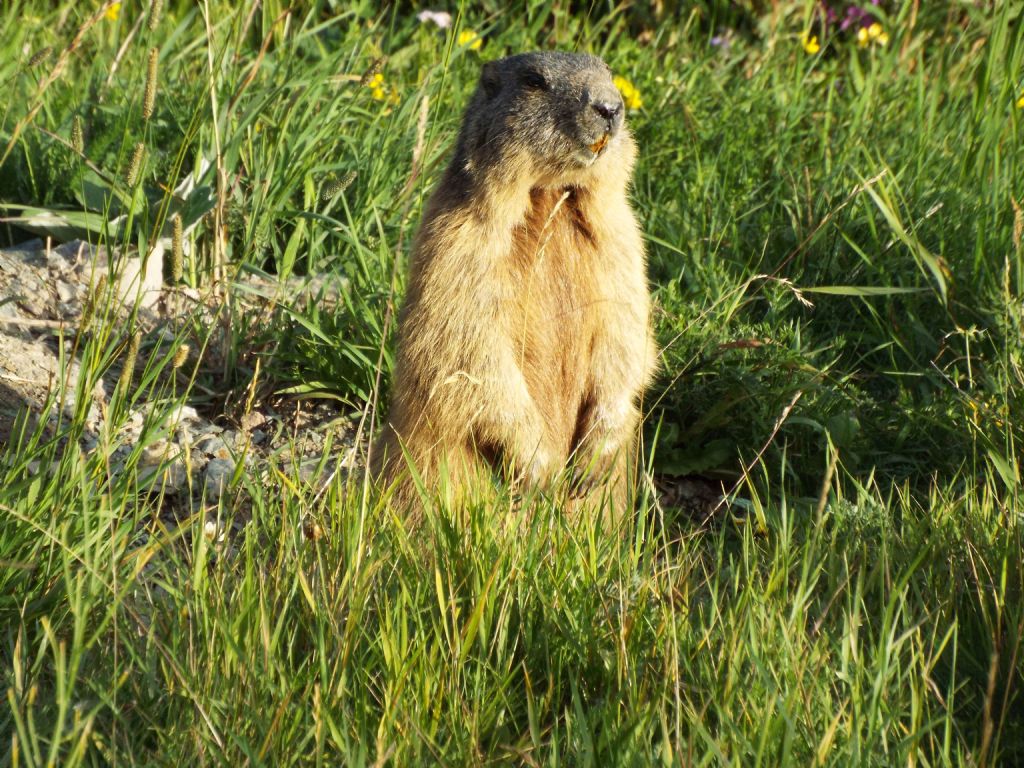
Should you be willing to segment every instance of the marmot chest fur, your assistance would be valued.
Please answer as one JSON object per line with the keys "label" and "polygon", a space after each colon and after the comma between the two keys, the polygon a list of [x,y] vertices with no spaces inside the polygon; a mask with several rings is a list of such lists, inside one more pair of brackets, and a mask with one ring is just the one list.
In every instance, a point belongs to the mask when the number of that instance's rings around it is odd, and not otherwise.
{"label": "marmot chest fur", "polygon": [[621,501],[639,425],[638,400],[654,369],[655,348],[650,331],[645,259],[640,231],[626,195],[636,148],[625,126],[623,102],[603,61],[591,55],[529,52],[486,64],[467,111],[452,161],[428,203],[413,250],[409,286],[399,321],[398,357],[388,419],[373,452],[373,472],[386,483],[397,482],[399,498],[413,492],[409,463],[429,490],[446,490],[449,500],[492,485],[496,475],[522,479],[525,483],[548,488],[564,471],[575,493],[612,483]]}

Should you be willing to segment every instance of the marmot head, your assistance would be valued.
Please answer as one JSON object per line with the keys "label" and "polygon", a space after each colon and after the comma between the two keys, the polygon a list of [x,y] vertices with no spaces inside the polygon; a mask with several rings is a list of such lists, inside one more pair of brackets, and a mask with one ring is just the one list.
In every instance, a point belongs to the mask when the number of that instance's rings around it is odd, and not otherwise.
{"label": "marmot head", "polygon": [[516,55],[490,62],[484,66],[477,89],[466,112],[457,150],[457,161],[466,171],[508,174],[532,173],[540,184],[576,181],[603,158],[610,155],[621,155],[624,148],[631,160],[631,143],[624,125],[624,105],[608,67],[600,58],[586,54],[555,52],[536,52]]}

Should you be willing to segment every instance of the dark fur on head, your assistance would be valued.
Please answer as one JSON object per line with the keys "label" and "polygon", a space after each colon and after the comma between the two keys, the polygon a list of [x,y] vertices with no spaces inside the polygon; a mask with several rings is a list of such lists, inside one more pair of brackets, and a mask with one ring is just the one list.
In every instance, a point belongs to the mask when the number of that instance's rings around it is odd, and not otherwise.
{"label": "dark fur on head", "polygon": [[511,168],[523,171],[515,156],[531,162],[536,172],[546,176],[559,171],[568,172],[588,168],[617,141],[623,124],[624,106],[608,67],[600,58],[587,54],[556,52],[535,52],[516,55],[490,62],[484,66],[478,86],[467,109],[456,151],[456,164],[471,174],[480,169]]}

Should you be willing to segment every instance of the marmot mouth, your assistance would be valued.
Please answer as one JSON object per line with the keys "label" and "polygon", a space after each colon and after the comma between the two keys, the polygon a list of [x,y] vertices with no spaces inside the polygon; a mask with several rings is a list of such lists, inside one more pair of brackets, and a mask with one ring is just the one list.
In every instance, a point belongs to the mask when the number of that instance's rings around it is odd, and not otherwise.
{"label": "marmot mouth", "polygon": [[589,145],[589,149],[596,155],[602,151],[608,143],[609,139],[609,133],[604,133],[597,141]]}

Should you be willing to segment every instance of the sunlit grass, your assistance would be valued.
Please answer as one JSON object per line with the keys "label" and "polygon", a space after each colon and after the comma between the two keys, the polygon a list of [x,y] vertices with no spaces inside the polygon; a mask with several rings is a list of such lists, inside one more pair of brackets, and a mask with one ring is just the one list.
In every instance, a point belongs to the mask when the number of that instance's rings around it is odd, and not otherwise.
{"label": "sunlit grass", "polygon": [[[399,10],[380,16],[375,5],[270,3],[99,4],[20,3],[1,10],[0,77],[0,215],[57,210],[67,232],[125,249],[171,248],[180,216],[184,263],[166,272],[183,286],[219,292],[222,310],[211,328],[198,317],[163,342],[142,341],[133,376],[120,376],[138,328],[115,317],[107,289],[69,350],[83,365],[80,395],[103,376],[111,386],[106,425],[93,452],[80,448],[88,398],[49,435],[27,418],[0,456],[0,763],[41,764],[1014,765],[1024,753],[1019,457],[1022,363],[1022,33],[1008,9],[893,2],[878,21],[888,40],[866,45],[810,25],[813,3],[783,3],[761,18],[732,9],[659,20],[640,8],[571,16],[542,1],[515,15],[462,8],[448,30]],[[604,56],[635,98],[629,117],[642,152],[633,196],[647,235],[663,374],[645,402],[653,472],[721,478],[734,497],[706,522],[642,499],[621,529],[604,528],[596,514],[573,518],[548,504],[430,511],[415,529],[344,472],[314,490],[283,460],[245,468],[222,500],[170,527],[161,517],[162,485],[139,470],[138,455],[168,429],[182,401],[214,410],[265,389],[336,396],[358,421],[386,397],[405,260],[426,193],[438,178],[481,61],[531,47],[590,49]],[[336,302],[276,308],[272,327],[255,324],[245,310],[270,300],[236,287],[238,273],[336,274],[345,288]],[[120,424],[139,402],[156,403],[123,472],[110,467]],[[28,235],[5,222],[3,244]]]}

